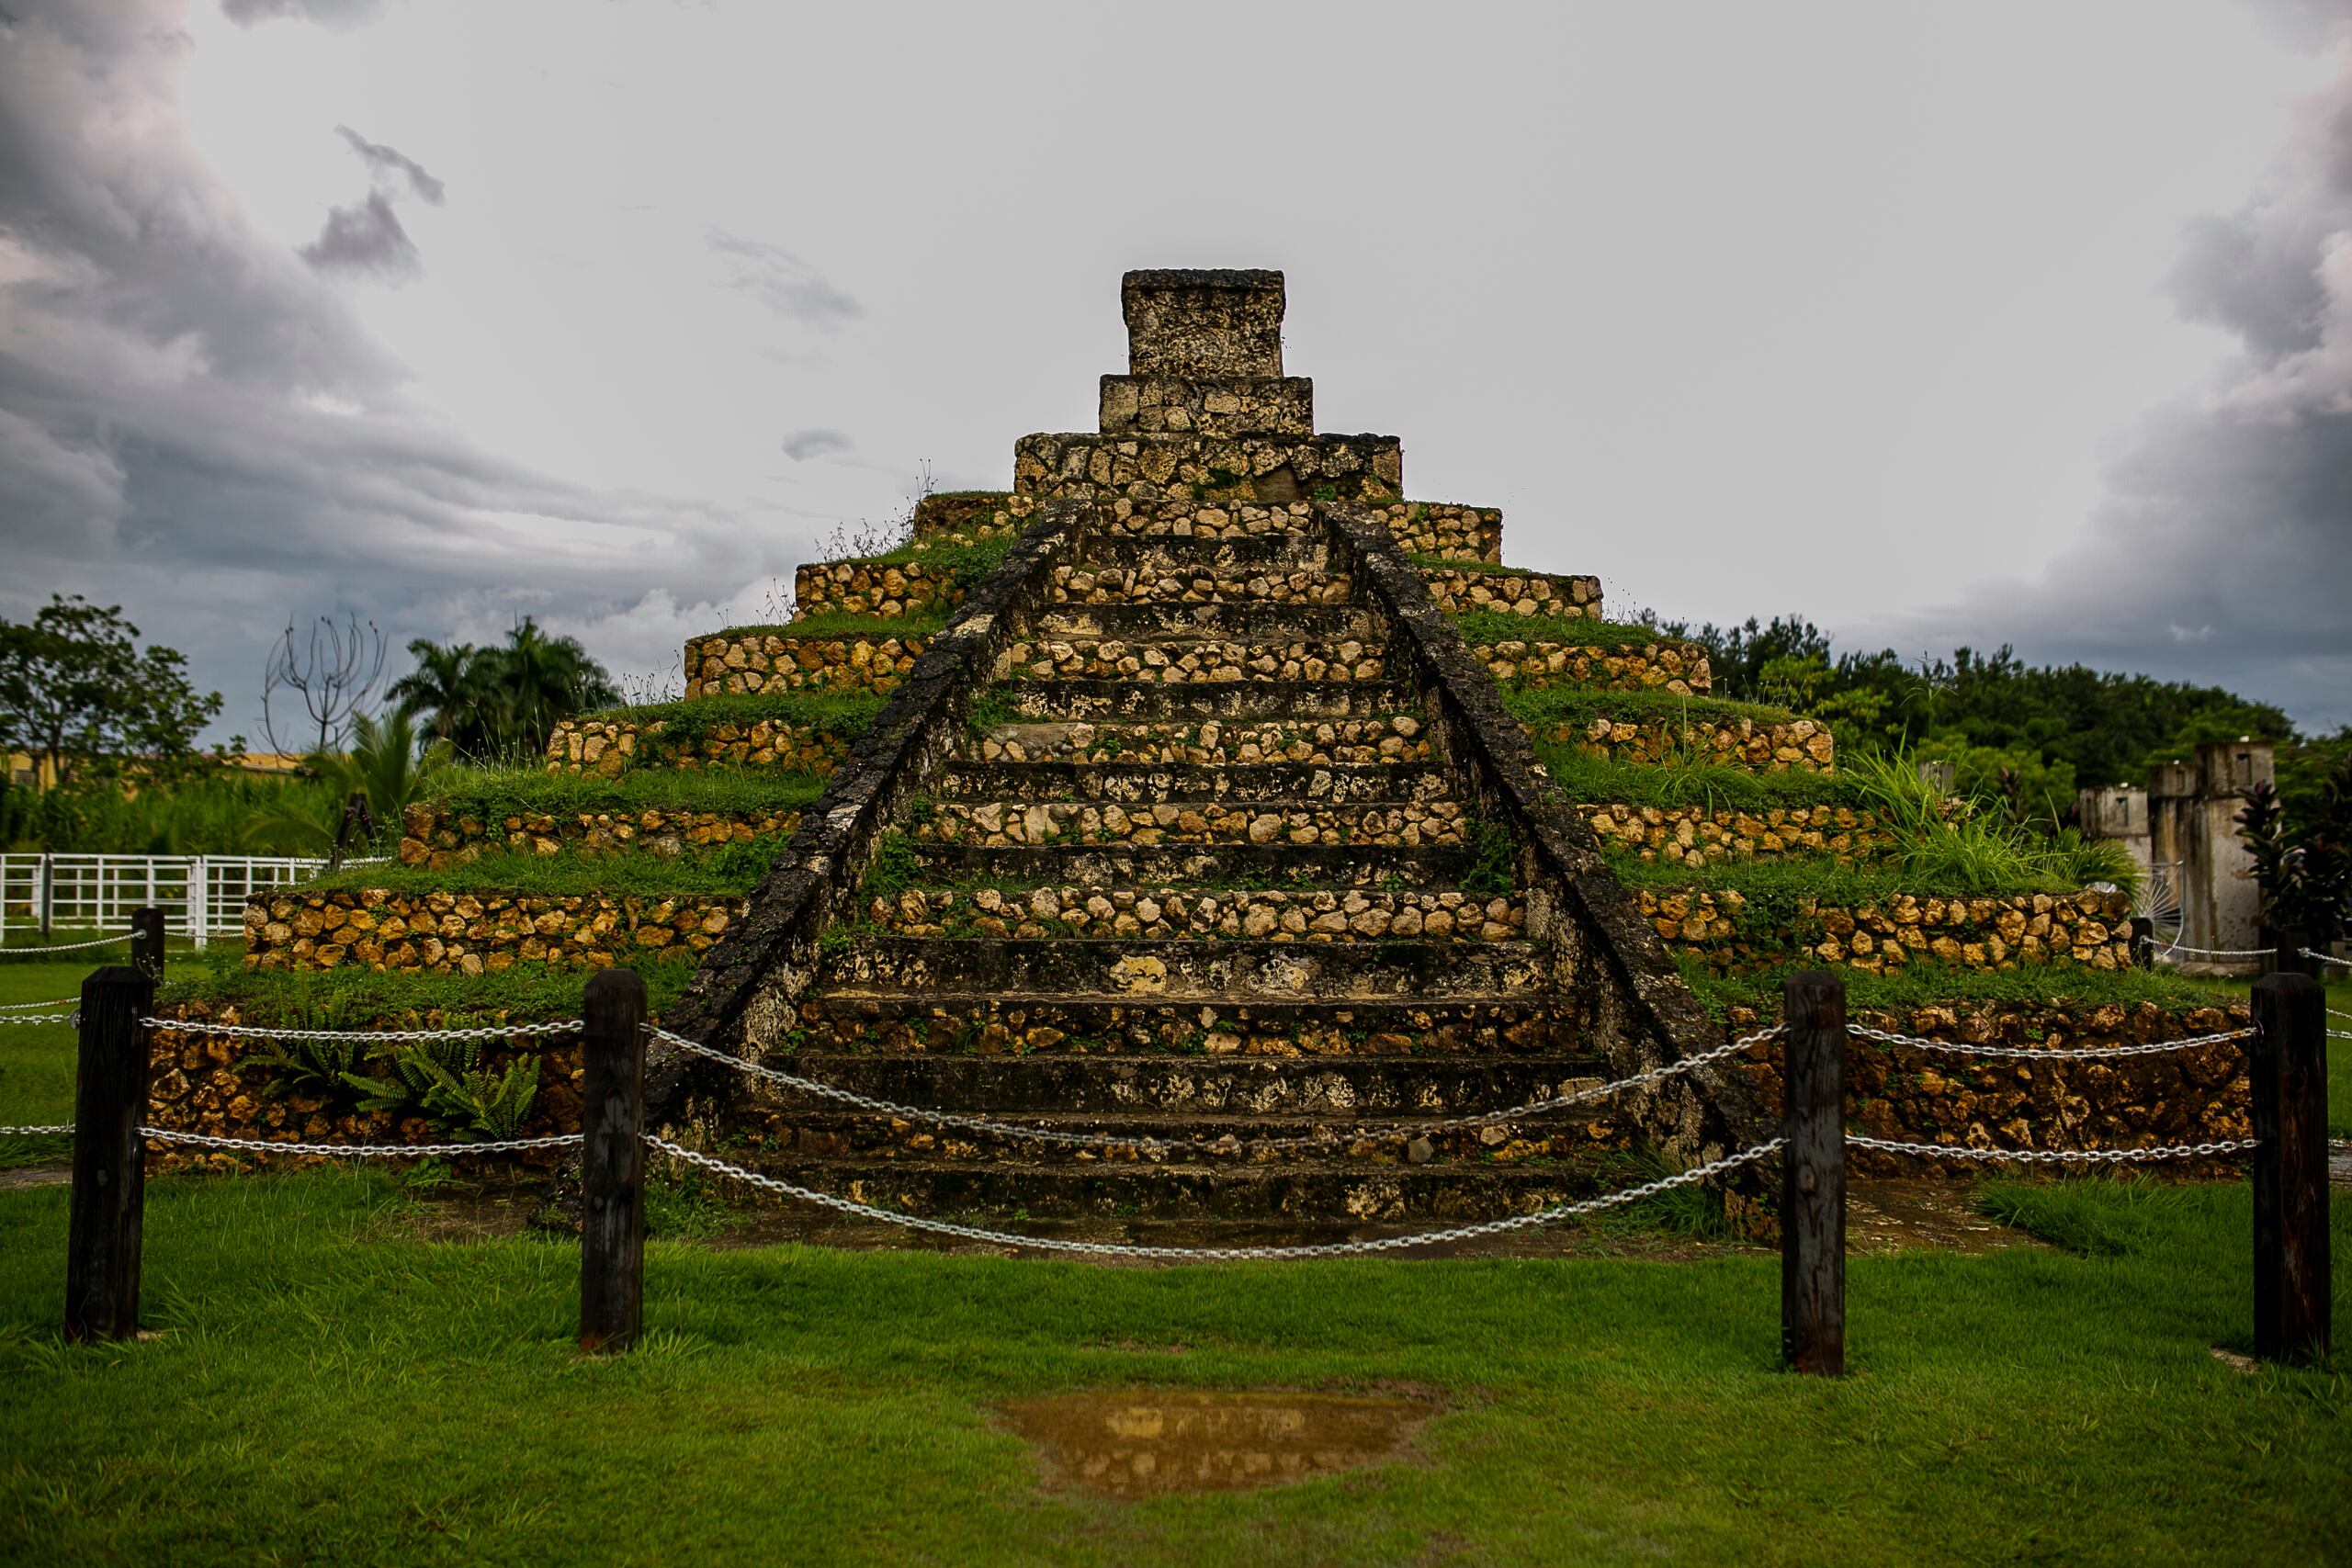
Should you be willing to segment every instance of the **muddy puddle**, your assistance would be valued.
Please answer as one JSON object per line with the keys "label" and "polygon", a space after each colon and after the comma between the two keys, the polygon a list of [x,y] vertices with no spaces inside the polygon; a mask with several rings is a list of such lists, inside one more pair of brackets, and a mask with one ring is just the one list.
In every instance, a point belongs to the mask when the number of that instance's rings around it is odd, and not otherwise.
{"label": "muddy puddle", "polygon": [[1178,1493],[1238,1491],[1287,1483],[1376,1464],[1399,1453],[1437,1406],[1412,1399],[1273,1392],[1166,1392],[1130,1390],[1079,1393],[1010,1403],[1001,1409],[1010,1429],[1038,1447],[1062,1482],[1099,1496],[1136,1499]]}

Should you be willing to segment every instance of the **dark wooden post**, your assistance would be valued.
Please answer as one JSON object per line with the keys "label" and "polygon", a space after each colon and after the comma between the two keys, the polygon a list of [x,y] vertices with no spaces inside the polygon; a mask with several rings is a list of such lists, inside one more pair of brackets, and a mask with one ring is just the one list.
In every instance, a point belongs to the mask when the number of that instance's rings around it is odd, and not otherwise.
{"label": "dark wooden post", "polygon": [[1804,1374],[1838,1377],[1845,1371],[1845,1252],[1846,1201],[1843,1114],[1843,1071],[1847,1035],[1846,997],[1842,978],[1817,969],[1790,976],[1784,994],[1785,1053],[1781,1201],[1782,1256],[1782,1349],[1785,1365]]}
{"label": "dark wooden post", "polygon": [[2259,1141],[2253,1154],[2255,1346],[2257,1358],[2269,1361],[2325,1357],[2330,1346],[2331,1297],[2324,993],[2307,975],[2282,973],[2263,976],[2253,987],[2253,1018],[2258,1031],[2248,1050],[2254,1136]]}
{"label": "dark wooden post", "polygon": [[142,907],[132,913],[130,953],[132,964],[152,981],[161,981],[164,969],[164,915],[159,908]]}
{"label": "dark wooden post", "polygon": [[632,969],[605,969],[592,976],[585,987],[582,1188],[582,1204],[580,1346],[590,1352],[631,1348],[642,1326],[644,1155],[644,1072],[648,1008],[644,979]]}
{"label": "dark wooden post", "polygon": [[65,1334],[73,1341],[128,1337],[137,1331],[143,1203],[143,1143],[137,1131],[146,1113],[149,1067],[147,1031],[137,1021],[152,1012],[154,982],[132,965],[111,965],[95,971],[84,983],[81,997],[66,1286]]}
{"label": "dark wooden post", "polygon": [[2134,965],[2143,969],[2154,969],[2155,962],[2155,948],[2153,919],[2146,917],[2133,917],[2131,921],[2131,953]]}

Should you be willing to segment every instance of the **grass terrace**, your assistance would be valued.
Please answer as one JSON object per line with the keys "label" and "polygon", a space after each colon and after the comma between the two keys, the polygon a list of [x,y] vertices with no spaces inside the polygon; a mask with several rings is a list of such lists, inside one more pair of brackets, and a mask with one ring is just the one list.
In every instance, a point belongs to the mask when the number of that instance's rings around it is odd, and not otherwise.
{"label": "grass terrace", "polygon": [[917,614],[889,617],[834,611],[821,613],[787,623],[733,625],[711,636],[728,639],[754,635],[806,639],[879,640],[927,637],[944,629],[950,617],[946,611],[927,609]]}
{"label": "grass terrace", "polygon": [[1643,648],[1674,641],[1649,626],[1596,620],[1581,616],[1521,615],[1501,611],[1483,610],[1459,614],[1453,617],[1467,642],[1482,646],[1514,640],[1552,642],[1606,649]]}
{"label": "grass terrace", "polygon": [[1789,723],[1800,716],[1784,708],[1711,697],[1690,696],[1648,690],[1621,692],[1583,687],[1528,686],[1513,681],[1498,683],[1506,708],[1540,736],[1564,725],[1578,728],[1602,717],[1620,723],[1663,721],[1676,725],[1709,721],[1733,725],[1744,720],[1765,726]]}
{"label": "grass terrace", "polygon": [[763,720],[781,721],[801,729],[820,730],[852,740],[863,734],[880,712],[886,698],[869,694],[829,691],[790,691],[773,693],[724,694],[579,714],[574,722],[619,722],[642,727],[661,722],[665,741],[687,747],[724,728],[746,728]]}
{"label": "grass terrace", "polygon": [[587,857],[569,854],[547,855],[495,849],[440,870],[427,865],[380,864],[348,868],[300,885],[289,893],[324,893],[382,889],[397,893],[477,893],[486,891],[531,896],[663,897],[684,894],[745,894],[759,883],[787,840],[782,834],[730,841],[709,851]]}
{"label": "grass terrace", "polygon": [[1760,810],[1832,804],[1865,808],[1871,803],[1848,775],[1790,770],[1762,773],[1720,764],[1648,764],[1589,755],[1571,744],[1539,739],[1532,745],[1540,762],[1573,801],[1589,804],[1620,803],[1665,808],[1697,806],[1714,810]]}
{"label": "grass terrace", "polygon": [[636,814],[649,809],[722,813],[807,807],[821,795],[827,779],[816,773],[718,767],[628,772],[611,779],[593,774],[549,773],[542,768],[467,771],[451,776],[432,796],[435,807],[450,812],[493,821],[515,815]]}

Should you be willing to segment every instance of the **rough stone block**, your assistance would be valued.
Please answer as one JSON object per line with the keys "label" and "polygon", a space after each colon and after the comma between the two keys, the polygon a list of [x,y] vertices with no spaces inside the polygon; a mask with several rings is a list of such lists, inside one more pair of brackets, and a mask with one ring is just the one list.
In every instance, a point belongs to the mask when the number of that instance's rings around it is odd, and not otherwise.
{"label": "rough stone block", "polygon": [[1100,429],[1104,434],[1173,434],[1217,436],[1250,434],[1310,434],[1313,431],[1313,383],[1308,378],[1190,378],[1153,375],[1105,375],[1101,380]]}
{"label": "rough stone block", "polygon": [[1138,375],[1157,373],[1195,377],[1280,377],[1283,373],[1281,328],[1284,309],[1283,276],[1278,271],[1232,271],[1173,269],[1128,272],[1122,281],[1123,314],[1130,334],[1130,370]]}

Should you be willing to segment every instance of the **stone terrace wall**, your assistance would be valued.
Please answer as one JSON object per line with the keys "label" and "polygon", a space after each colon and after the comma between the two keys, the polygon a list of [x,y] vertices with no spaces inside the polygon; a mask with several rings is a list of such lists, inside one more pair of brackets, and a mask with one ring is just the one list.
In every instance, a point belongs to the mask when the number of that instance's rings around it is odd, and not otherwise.
{"label": "stone terrace wall", "polygon": [[1602,618],[1602,592],[1599,577],[1585,575],[1555,575],[1498,569],[1488,571],[1422,567],[1419,571],[1430,595],[1440,609],[1456,615],[1480,611],[1506,612],[1525,615],[1579,615],[1597,620]]}
{"label": "stone terrace wall", "polygon": [[637,851],[673,853],[793,831],[799,815],[797,809],[772,808],[733,812],[695,811],[650,807],[636,812],[513,813],[492,818],[468,815],[438,802],[405,807],[398,855],[401,864],[428,864],[437,870],[469,862],[488,850],[521,852],[541,855],[623,853]]}
{"label": "stone terrace wall", "polygon": [[1834,805],[1717,811],[1700,806],[1665,807],[1611,803],[1578,807],[1604,846],[1639,851],[1643,860],[1703,863],[1725,858],[1748,859],[1792,853],[1827,852],[1843,860],[1871,853],[1894,841],[1871,812]]}
{"label": "stone terrace wall", "polygon": [[[1855,1039],[1845,1055],[1849,1125],[1853,1131],[1883,1138],[2016,1148],[2131,1147],[2222,1140],[2251,1136],[2244,1051],[2236,1043],[2126,1058],[2067,1062],[1941,1056]],[[1973,1001],[1897,1010],[1853,1009],[1849,1020],[1859,1025],[1939,1040],[2056,1050],[2145,1043],[2245,1028],[2250,1014],[2243,1004],[2169,1012],[2150,1002],[2134,1007]],[[1984,1169],[1963,1161],[1902,1158],[1856,1150],[1848,1157],[1860,1172],[1974,1181]],[[1741,1065],[1742,1075],[1778,1117],[1784,1052],[1778,1043]],[[1778,1017],[1735,1006],[1724,1024],[1724,1039],[1755,1031]],[[2218,1160],[2201,1173],[2220,1174]]]}
{"label": "stone terrace wall", "polygon": [[921,498],[911,516],[914,535],[926,537],[936,535],[961,536],[973,540],[1018,532],[1035,513],[1041,502],[1039,498],[1009,492],[978,491],[940,493]]}
{"label": "stone terrace wall", "polygon": [[1748,901],[1735,889],[1674,892],[1643,889],[1637,895],[1641,911],[1677,953],[1703,960],[1724,972],[1779,963],[1798,955],[1876,974],[1928,959],[1953,967],[1992,971],[2025,963],[2073,964],[2103,971],[2131,967],[2130,895],[2087,891],[2066,897],[2041,894],[1969,897],[1901,895],[1881,903],[1849,908],[1808,898],[1799,902],[1793,922],[1747,918]]}
{"label": "stone terrace wall", "polygon": [[1751,719],[1652,717],[1617,720],[1600,716],[1587,723],[1553,725],[1535,739],[1573,747],[1586,754],[1626,761],[1655,763],[1679,748],[1696,749],[1708,762],[1765,771],[1834,772],[1835,748],[1833,733],[1814,720],[1799,718],[1766,724]]}
{"label": "stone terrace wall", "polygon": [[413,893],[373,889],[256,895],[248,903],[244,918],[249,968],[330,969],[348,964],[374,969],[441,974],[500,972],[524,962],[570,969],[610,968],[623,952],[651,950],[700,954],[745,910],[747,899],[726,895],[628,896],[542,896],[485,891]]}
{"label": "stone terrace wall", "polygon": [[550,736],[546,771],[616,777],[633,766],[687,768],[710,765],[775,768],[782,771],[829,773],[849,754],[849,739],[830,730],[764,718],[746,725],[716,725],[687,747],[669,738],[666,722],[590,718],[560,720]]}
{"label": "stone terrace wall", "polygon": [[1615,648],[1515,638],[1471,646],[1497,681],[1514,681],[1530,687],[1569,686],[1611,690],[1662,690],[1681,694],[1703,694],[1711,691],[1711,665],[1702,645],[1665,642]]}
{"label": "stone terrace wall", "polygon": [[[315,1085],[286,1085],[281,1071],[258,1063],[254,1043],[190,1029],[155,1031],[147,1113],[152,1124],[175,1130],[239,1137],[326,1143],[423,1144],[448,1141],[453,1130],[415,1112],[366,1112],[350,1108],[350,1096],[322,1097]],[[481,1050],[482,1066],[500,1070],[517,1056],[537,1058],[540,1065],[537,1091],[518,1136],[532,1137],[578,1132],[581,1124],[582,1047],[576,1037],[552,1036],[487,1042]],[[164,1005],[158,1010],[165,1017],[224,1024],[251,1022],[236,1006],[199,999]],[[237,1168],[248,1156],[194,1153],[176,1146],[156,1145],[147,1151],[151,1168],[193,1166]],[[378,1019],[374,1028],[434,1030],[457,1022],[435,1009]],[[553,1148],[501,1154],[493,1158],[545,1169],[560,1163],[566,1151]],[[271,1156],[288,1165],[322,1164],[334,1156]]]}
{"label": "stone terrace wall", "polygon": [[684,648],[685,697],[811,689],[887,692],[910,671],[928,643],[922,636],[797,637],[787,629],[755,628],[711,635],[688,641]]}
{"label": "stone terrace wall", "polygon": [[1402,496],[1401,443],[1385,435],[1251,435],[1225,437],[1111,435],[1076,433],[1031,434],[1017,441],[1015,450],[1015,486],[1022,493],[1080,498],[1122,495],[1134,499],[1231,498],[1282,502],[1310,499],[1326,488],[1340,498],[1393,499]]}
{"label": "stone terrace wall", "polygon": [[1486,898],[1455,891],[1388,893],[1361,890],[1302,892],[1227,890],[1175,893],[1163,899],[1147,892],[1072,887],[907,891],[895,898],[875,897],[865,910],[869,923],[908,936],[978,935],[1028,940],[1051,936],[1164,939],[1185,937],[1309,942],[1412,937],[1425,940],[1507,941],[1522,936],[1526,906],[1519,895]]}
{"label": "stone terrace wall", "polygon": [[950,572],[915,564],[884,566],[864,561],[808,562],[797,568],[795,578],[795,612],[802,617],[829,613],[894,617],[944,611],[961,603],[963,590]]}
{"label": "stone terrace wall", "polygon": [[[1452,559],[1500,562],[1503,513],[1498,509],[1442,502],[1399,502],[1368,506],[1368,513],[1385,522],[1401,549],[1412,554],[1442,557]],[[1594,584],[1593,603],[1599,602],[1597,579]]]}

